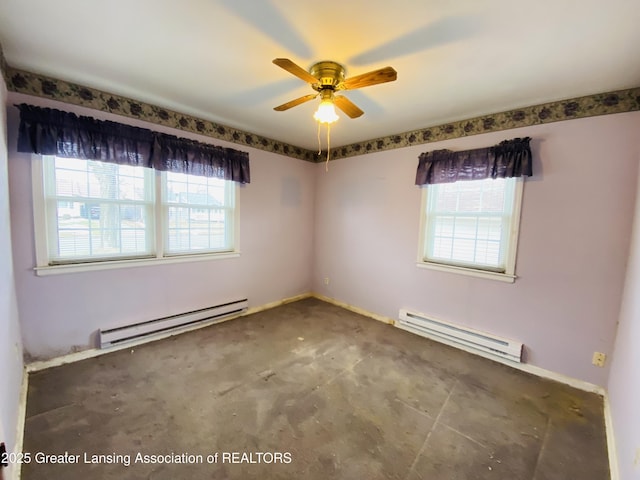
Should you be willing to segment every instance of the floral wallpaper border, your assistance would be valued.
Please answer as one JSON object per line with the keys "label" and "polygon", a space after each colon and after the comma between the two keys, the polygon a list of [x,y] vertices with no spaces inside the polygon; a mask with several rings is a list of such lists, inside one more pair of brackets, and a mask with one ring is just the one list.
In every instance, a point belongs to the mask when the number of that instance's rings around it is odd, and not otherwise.
{"label": "floral wallpaper border", "polygon": [[640,110],[640,87],[558,101],[506,111],[397,134],[356,143],[332,149],[331,154],[334,160],[364,154],[474,135],[566,120],[634,111]]}
{"label": "floral wallpaper border", "polygon": [[317,153],[306,149],[227,126],[128,98],[69,82],[18,69],[8,66],[6,73],[7,86],[10,91],[32,95],[112,113],[207,136],[241,145],[248,146],[312,162],[316,161]]}
{"label": "floral wallpaper border", "polygon": [[[0,44],[0,66],[9,90],[91,108],[203,135],[237,144],[272,152],[311,162],[324,162],[324,156],[318,156],[317,152],[167,109],[69,82],[17,69],[7,65]],[[474,135],[572,119],[640,110],[640,87],[546,103],[415,130],[360,142],[331,149],[332,160],[353,156]]]}

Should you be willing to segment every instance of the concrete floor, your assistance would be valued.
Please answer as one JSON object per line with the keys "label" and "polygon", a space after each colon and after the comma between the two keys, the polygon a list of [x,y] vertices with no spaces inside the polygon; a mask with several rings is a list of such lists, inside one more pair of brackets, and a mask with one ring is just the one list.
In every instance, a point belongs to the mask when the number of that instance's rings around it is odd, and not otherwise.
{"label": "concrete floor", "polygon": [[[244,479],[431,479],[435,480],[508,479],[528,480],[609,479],[602,397],[519,372],[515,369],[439,344],[312,298],[157,342],[32,374],[30,378],[24,451],[41,455],[23,468],[24,480],[123,479]],[[137,455],[174,455],[170,460],[182,460],[181,454],[201,455],[202,463],[135,463]],[[41,454],[66,454],[67,458],[44,458]],[[67,463],[74,454],[80,463]]]}

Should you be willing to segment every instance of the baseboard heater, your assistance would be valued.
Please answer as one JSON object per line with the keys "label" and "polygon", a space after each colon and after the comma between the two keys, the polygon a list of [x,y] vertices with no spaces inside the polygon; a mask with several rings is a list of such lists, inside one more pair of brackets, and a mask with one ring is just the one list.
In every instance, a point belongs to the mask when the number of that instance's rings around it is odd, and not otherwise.
{"label": "baseboard heater", "polygon": [[232,315],[237,315],[244,312],[248,309],[248,299],[243,299],[230,302],[183,313],[115,328],[105,329],[99,329],[100,348],[106,348],[127,342],[138,341],[144,338],[179,330],[194,326],[201,323],[208,323],[217,320],[221,320]]}
{"label": "baseboard heater", "polygon": [[401,309],[399,315],[399,322],[395,324],[400,328],[453,346],[462,346],[517,362],[522,362],[523,343],[518,342],[443,321],[429,318],[423,314]]}

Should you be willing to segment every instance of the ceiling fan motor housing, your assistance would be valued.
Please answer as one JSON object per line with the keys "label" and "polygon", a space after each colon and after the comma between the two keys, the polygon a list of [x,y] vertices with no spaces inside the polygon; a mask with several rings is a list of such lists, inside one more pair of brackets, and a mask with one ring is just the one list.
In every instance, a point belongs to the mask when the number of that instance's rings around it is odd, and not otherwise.
{"label": "ceiling fan motor housing", "polygon": [[344,69],[339,63],[328,61],[323,61],[315,64],[311,67],[310,72],[311,75],[318,79],[318,84],[314,84],[313,88],[318,91],[327,90],[334,90],[345,80]]}

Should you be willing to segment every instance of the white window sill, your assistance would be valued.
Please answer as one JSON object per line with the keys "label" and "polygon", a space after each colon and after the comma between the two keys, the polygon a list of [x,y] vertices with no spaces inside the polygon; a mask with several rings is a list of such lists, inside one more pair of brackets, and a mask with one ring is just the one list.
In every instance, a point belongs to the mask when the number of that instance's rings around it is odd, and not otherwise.
{"label": "white window sill", "polygon": [[163,265],[167,264],[219,260],[239,257],[241,252],[227,252],[229,253],[185,255],[157,258],[133,259],[69,264],[35,267],[36,276],[44,276],[83,272],[137,267],[155,265]]}
{"label": "white window sill", "polygon": [[447,265],[423,262],[417,262],[417,267],[422,268],[465,275],[508,283],[514,283],[517,276],[508,274],[488,271],[478,270],[469,268]]}

